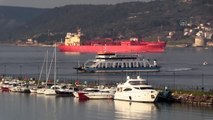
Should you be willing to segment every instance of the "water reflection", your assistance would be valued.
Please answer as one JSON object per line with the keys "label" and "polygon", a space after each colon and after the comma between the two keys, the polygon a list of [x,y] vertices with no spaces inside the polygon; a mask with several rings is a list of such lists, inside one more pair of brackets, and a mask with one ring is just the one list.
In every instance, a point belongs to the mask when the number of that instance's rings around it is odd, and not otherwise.
{"label": "water reflection", "polygon": [[80,55],[82,53],[78,52],[62,52],[66,55],[71,55],[69,56],[76,55]]}
{"label": "water reflection", "polygon": [[37,101],[40,103],[37,103],[37,107],[35,107],[38,117],[36,118],[42,120],[42,119],[49,120],[61,120],[66,118],[70,118],[73,114],[72,109],[73,103],[71,98],[69,97],[63,97],[51,96],[41,95],[37,95]]}
{"label": "water reflection", "polygon": [[143,119],[145,120],[152,119],[156,119],[155,116],[157,109],[156,105],[152,103],[141,103],[133,102],[119,101],[115,100],[114,102],[115,110],[115,117],[117,120],[120,119],[141,119],[139,120]]}
{"label": "water reflection", "polygon": [[85,119],[90,120],[114,120],[114,107],[113,100],[91,100],[83,101],[79,101],[79,99],[75,99],[74,97],[74,101],[76,108],[75,106],[77,112],[79,113],[75,114],[80,116],[74,116],[74,120],[75,118],[81,120]]}
{"label": "water reflection", "polygon": [[155,104],[149,103],[139,103],[131,102],[133,103],[123,101],[103,100],[95,100],[79,101],[78,99],[71,97],[64,97],[48,96],[37,94],[31,94],[9,93],[0,93],[0,120],[66,120],[64,119],[71,120],[122,120],[178,120],[182,119],[195,120],[209,120],[213,118],[212,111],[213,111],[212,107],[201,107],[188,104],[167,104],[159,103]]}

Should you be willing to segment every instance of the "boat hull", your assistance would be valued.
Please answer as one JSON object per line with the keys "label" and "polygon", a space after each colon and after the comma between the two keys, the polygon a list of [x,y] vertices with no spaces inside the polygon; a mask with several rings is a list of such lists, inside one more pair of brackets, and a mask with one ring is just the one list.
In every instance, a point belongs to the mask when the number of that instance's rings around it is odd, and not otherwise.
{"label": "boat hull", "polygon": [[45,95],[56,95],[56,93],[54,89],[46,89],[44,92]]}
{"label": "boat hull", "polygon": [[78,96],[79,100],[88,100],[89,99],[85,94],[87,93],[83,92],[78,92]]}
{"label": "boat hull", "polygon": [[79,95],[79,99],[83,100],[90,99],[90,100],[93,99],[113,99],[113,97],[114,95],[110,93],[97,92],[91,93],[87,93],[79,92],[78,95]]}
{"label": "boat hull", "polygon": [[74,96],[73,93],[74,92],[68,91],[61,91],[57,90],[55,91],[57,95],[62,96]]}
{"label": "boat hull", "polygon": [[117,100],[126,101],[135,102],[139,102],[152,103],[156,101],[158,97],[158,92],[156,91],[152,91],[152,92],[149,90],[146,91],[145,89],[144,91],[138,92],[116,92],[114,96],[114,99]]}
{"label": "boat hull", "polygon": [[102,51],[112,52],[117,53],[135,53],[152,52],[164,52],[165,48],[165,46],[162,42],[162,44],[158,44],[142,45],[113,45],[109,45],[103,46],[105,45],[95,46],[86,45],[76,46],[69,46],[62,44],[58,45],[58,49],[62,52],[72,52],[89,53],[96,53]]}
{"label": "boat hull", "polygon": [[160,70],[160,66],[156,66],[158,67],[151,67],[135,68],[74,68],[82,72],[86,72],[91,73],[95,72],[99,73],[114,72],[159,72]]}
{"label": "boat hull", "polygon": [[1,89],[2,92],[10,92],[10,88],[5,86],[2,86]]}

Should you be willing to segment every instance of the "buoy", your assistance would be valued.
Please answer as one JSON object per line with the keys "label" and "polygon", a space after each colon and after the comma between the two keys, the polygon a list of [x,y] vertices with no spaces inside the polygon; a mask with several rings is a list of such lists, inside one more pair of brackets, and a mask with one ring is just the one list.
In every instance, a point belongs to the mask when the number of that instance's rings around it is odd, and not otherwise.
{"label": "buoy", "polygon": [[205,61],[204,60],[203,65],[207,65],[208,63],[209,62]]}

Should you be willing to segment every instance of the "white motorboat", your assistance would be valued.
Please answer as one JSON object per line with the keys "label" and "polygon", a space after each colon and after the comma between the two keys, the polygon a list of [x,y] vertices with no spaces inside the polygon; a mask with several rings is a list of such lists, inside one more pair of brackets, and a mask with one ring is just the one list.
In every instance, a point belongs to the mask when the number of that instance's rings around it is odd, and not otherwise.
{"label": "white motorboat", "polygon": [[30,92],[33,93],[37,93],[37,88],[30,88]]}
{"label": "white motorboat", "polygon": [[31,93],[30,89],[27,87],[21,87],[21,89],[20,93]]}
{"label": "white motorboat", "polygon": [[67,85],[63,85],[58,89],[56,89],[56,94],[62,96],[74,96],[74,94],[73,93],[78,91],[78,88]]}
{"label": "white motorboat", "polygon": [[[99,91],[99,90],[98,88],[88,87],[87,87],[82,90],[77,91],[73,92],[74,97],[81,99],[83,99],[81,98],[83,97],[79,98],[79,92],[80,94],[85,93]],[[88,99],[87,97],[86,99]]]}
{"label": "white motorboat", "polygon": [[21,90],[21,86],[14,86],[16,87],[11,87],[10,90],[12,92],[20,92]]}
{"label": "white motorboat", "polygon": [[56,95],[56,93],[57,95],[56,90],[61,89],[62,86],[58,85],[54,85],[49,88],[45,89],[44,94],[47,95]]}
{"label": "white motorboat", "polygon": [[80,100],[95,99],[113,99],[115,91],[115,89],[103,88],[105,89],[91,88],[86,88],[82,91],[79,91],[78,94],[78,96]]}
{"label": "white motorboat", "polygon": [[121,83],[117,85],[116,91],[114,97],[115,100],[119,100],[135,102],[155,102],[157,100],[159,92],[157,90],[153,89],[151,85],[147,85],[147,84],[146,80],[141,78],[138,75],[136,79],[132,79],[128,76],[127,75],[127,79],[125,83]]}
{"label": "white motorboat", "polygon": [[44,93],[46,89],[47,88],[38,88],[36,91],[37,94],[44,94]]}
{"label": "white motorboat", "polygon": [[44,92],[45,95],[56,95],[56,93],[54,89],[46,89]]}

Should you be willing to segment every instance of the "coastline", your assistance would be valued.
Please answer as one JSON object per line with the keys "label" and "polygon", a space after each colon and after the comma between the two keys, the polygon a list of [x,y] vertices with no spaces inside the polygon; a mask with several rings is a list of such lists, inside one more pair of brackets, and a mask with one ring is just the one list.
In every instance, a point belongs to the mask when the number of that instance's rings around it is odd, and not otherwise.
{"label": "coastline", "polygon": [[162,91],[162,96],[159,96],[164,98],[164,102],[170,102],[179,103],[188,104],[199,105],[203,105],[212,106],[213,104],[213,94],[210,90],[210,92],[194,91],[184,91],[182,90],[168,91],[168,93],[171,93],[167,95],[169,96],[163,97],[164,92],[165,93],[166,93],[166,89],[165,91]]}
{"label": "coastline", "polygon": [[54,45],[51,45],[39,44],[34,45],[33,43],[33,45],[23,44],[16,44],[16,46],[25,47],[54,47]]}
{"label": "coastline", "polygon": [[54,45],[40,44],[22,44],[8,43],[0,43],[0,45],[7,46],[13,46],[26,47],[54,47]]}
{"label": "coastline", "polygon": [[191,45],[185,44],[167,44],[166,47],[173,47],[182,48],[189,47]]}

